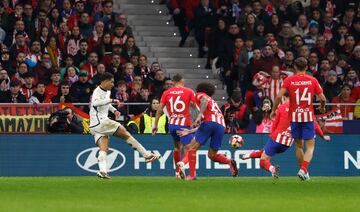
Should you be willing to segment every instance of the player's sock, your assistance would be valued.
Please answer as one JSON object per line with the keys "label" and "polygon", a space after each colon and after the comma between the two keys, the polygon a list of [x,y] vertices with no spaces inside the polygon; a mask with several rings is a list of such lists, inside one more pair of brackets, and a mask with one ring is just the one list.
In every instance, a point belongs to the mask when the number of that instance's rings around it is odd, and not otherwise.
{"label": "player's sock", "polygon": [[276,168],[271,164],[272,163],[268,160],[261,159],[260,162],[260,164],[261,168],[267,171],[273,172],[271,171],[273,170]]}
{"label": "player's sock", "polygon": [[189,175],[192,177],[196,177],[196,150],[191,150],[188,152],[189,164]]}
{"label": "player's sock", "polygon": [[188,158],[189,152],[187,151],[185,151],[183,157],[182,161],[184,164],[185,166],[189,161],[189,156]]}
{"label": "player's sock", "polygon": [[230,159],[225,156],[221,154],[218,154],[214,156],[213,161],[218,162],[224,164],[231,164],[231,159]]}
{"label": "player's sock", "polygon": [[100,172],[108,173],[107,172],[107,152],[103,151],[99,151],[98,160],[99,162],[98,163]]}
{"label": "player's sock", "polygon": [[250,158],[260,158],[264,150],[263,149],[261,150],[256,150],[250,153]]}
{"label": "player's sock", "polygon": [[173,155],[175,166],[176,168],[176,172],[179,172],[179,169],[176,165],[181,159],[181,150],[175,150],[173,151]]}
{"label": "player's sock", "polygon": [[304,173],[308,173],[308,167],[310,163],[307,161],[303,161],[301,164],[300,168],[306,172]]}
{"label": "player's sock", "polygon": [[148,154],[146,150],[134,137],[130,136],[127,140],[125,140],[133,149],[138,151],[143,157],[147,156]]}

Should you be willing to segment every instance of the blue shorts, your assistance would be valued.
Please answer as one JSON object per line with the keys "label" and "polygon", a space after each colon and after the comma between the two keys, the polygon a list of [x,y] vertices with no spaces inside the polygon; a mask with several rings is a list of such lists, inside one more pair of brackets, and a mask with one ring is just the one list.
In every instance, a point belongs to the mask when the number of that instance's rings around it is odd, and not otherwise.
{"label": "blue shorts", "polygon": [[265,150],[266,155],[273,157],[274,155],[278,153],[282,153],[286,151],[289,147],[285,145],[278,143],[274,141],[270,138],[269,139],[265,145],[264,148],[264,152]]}
{"label": "blue shorts", "polygon": [[213,122],[203,122],[198,129],[195,134],[195,139],[199,144],[204,145],[207,141],[210,137],[211,138],[210,147],[215,150],[216,150],[220,149],[222,141],[225,131],[225,127],[217,123]]}
{"label": "blue shorts", "polygon": [[291,129],[291,133],[293,138],[296,139],[302,139],[307,140],[314,139],[315,137],[315,127],[314,122],[292,122],[290,123]]}
{"label": "blue shorts", "polygon": [[185,136],[180,137],[176,132],[177,130],[181,130],[182,128],[191,129],[191,127],[187,126],[182,126],[169,124],[169,131],[174,141],[177,142],[179,141],[184,145],[190,144],[194,136],[194,134],[189,134]]}

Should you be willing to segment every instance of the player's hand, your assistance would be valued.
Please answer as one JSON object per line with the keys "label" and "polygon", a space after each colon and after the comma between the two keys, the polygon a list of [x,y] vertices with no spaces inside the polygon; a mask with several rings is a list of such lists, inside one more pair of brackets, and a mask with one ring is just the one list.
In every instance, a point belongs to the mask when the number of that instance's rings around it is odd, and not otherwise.
{"label": "player's hand", "polygon": [[330,142],[331,138],[329,135],[324,135],[323,138],[326,142]]}
{"label": "player's hand", "polygon": [[275,119],[276,113],[275,111],[272,111],[270,115],[270,117],[271,119]]}
{"label": "player's hand", "polygon": [[157,132],[158,128],[157,127],[153,127],[152,130],[152,135],[155,135]]}
{"label": "player's hand", "polygon": [[181,137],[185,136],[189,134],[190,134],[190,130],[185,128],[181,128],[181,130],[177,130],[176,132],[178,136],[179,135]]}
{"label": "player's hand", "polygon": [[193,125],[197,126],[200,125],[202,118],[202,114],[198,114],[198,115],[193,124]]}
{"label": "player's hand", "polygon": [[120,117],[121,115],[121,113],[119,111],[115,111],[114,114],[117,121]]}
{"label": "player's hand", "polygon": [[117,105],[117,107],[120,107],[121,103],[118,99],[114,99],[111,101]]}
{"label": "player's hand", "polygon": [[326,112],[326,108],[324,107],[320,107],[320,106],[316,109],[322,113],[325,113]]}

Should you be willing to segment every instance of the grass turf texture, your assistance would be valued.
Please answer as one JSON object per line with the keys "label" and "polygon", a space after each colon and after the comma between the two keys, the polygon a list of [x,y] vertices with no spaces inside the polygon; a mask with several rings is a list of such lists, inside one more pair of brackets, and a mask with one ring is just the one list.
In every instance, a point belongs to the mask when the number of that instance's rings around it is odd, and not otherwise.
{"label": "grass turf texture", "polygon": [[360,211],[360,177],[312,177],[311,182],[301,182],[295,177],[283,177],[276,181],[269,178],[254,178],[241,177],[237,178],[201,177],[196,181],[189,182],[177,180],[172,177],[114,177],[110,180],[102,180],[92,177],[0,177],[0,211],[127,211],[222,211]]}

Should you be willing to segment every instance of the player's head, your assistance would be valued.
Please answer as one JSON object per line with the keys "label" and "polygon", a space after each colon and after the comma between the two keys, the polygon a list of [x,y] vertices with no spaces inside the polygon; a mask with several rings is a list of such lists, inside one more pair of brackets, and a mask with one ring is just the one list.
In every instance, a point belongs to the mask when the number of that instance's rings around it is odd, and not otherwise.
{"label": "player's head", "polygon": [[111,90],[114,86],[114,78],[113,74],[106,72],[101,75],[101,82],[100,87],[105,90]]}
{"label": "player's head", "polygon": [[177,74],[173,76],[173,80],[171,81],[173,81],[175,85],[179,85],[183,86],[185,84],[185,80],[184,79],[180,74]]}
{"label": "player's head", "polygon": [[215,92],[215,87],[212,83],[206,82],[202,82],[197,85],[196,92],[202,92],[206,94],[211,97]]}
{"label": "player's head", "polygon": [[295,68],[297,72],[306,72],[307,68],[308,61],[307,60],[305,57],[300,57],[296,59],[295,62]]}

